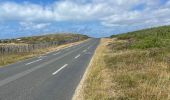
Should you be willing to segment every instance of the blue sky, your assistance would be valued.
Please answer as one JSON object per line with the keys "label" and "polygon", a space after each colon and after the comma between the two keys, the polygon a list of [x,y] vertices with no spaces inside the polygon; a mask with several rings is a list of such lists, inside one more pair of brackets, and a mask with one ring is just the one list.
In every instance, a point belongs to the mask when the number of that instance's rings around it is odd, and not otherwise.
{"label": "blue sky", "polygon": [[0,0],[0,39],[10,38],[14,38],[26,36],[42,35],[50,33],[79,33],[88,35],[94,37],[102,37],[109,36],[113,34],[117,34],[136,30],[146,28],[165,25],[170,25],[170,0]]}

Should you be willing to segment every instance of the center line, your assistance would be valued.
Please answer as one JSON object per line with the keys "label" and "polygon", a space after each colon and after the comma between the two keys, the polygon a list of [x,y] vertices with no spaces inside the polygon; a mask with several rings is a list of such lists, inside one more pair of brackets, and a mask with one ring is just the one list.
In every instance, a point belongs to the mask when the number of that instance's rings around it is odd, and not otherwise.
{"label": "center line", "polygon": [[43,59],[38,59],[38,60],[30,62],[30,63],[25,64],[25,65],[29,65],[36,62],[41,61]]}
{"label": "center line", "polygon": [[52,74],[52,75],[56,75],[57,73],[69,65],[67,64],[66,64],[59,69],[53,73]]}
{"label": "center line", "polygon": [[75,58],[76,60],[79,56],[80,58],[80,54],[76,56]]}

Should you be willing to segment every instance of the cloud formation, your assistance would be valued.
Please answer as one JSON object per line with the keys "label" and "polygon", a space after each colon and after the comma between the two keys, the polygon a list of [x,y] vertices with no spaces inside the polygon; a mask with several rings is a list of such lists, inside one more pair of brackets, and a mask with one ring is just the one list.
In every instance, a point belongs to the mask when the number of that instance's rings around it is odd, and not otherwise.
{"label": "cloud formation", "polygon": [[167,4],[163,5],[161,5],[161,2],[154,2],[156,1],[151,2],[152,0],[150,2],[146,2],[146,4],[147,6],[143,9],[142,10],[140,9],[129,10],[122,13],[117,13],[110,16],[107,16],[107,17],[103,19],[103,24],[109,26],[127,26],[131,25],[133,26],[144,25],[151,26],[164,25],[169,24],[170,20],[170,16],[169,18],[170,12],[170,8],[169,1]]}
{"label": "cloud formation", "polygon": [[108,28],[127,27],[135,30],[135,26],[140,28],[156,26],[161,25],[166,25],[170,24],[170,0],[60,0],[50,4],[45,5],[30,3],[32,2],[25,2],[19,3],[13,2],[7,1],[9,2],[0,2],[0,22],[11,21],[17,21],[19,22],[21,27],[28,29],[36,28],[39,29],[46,27],[47,27],[53,22],[94,22],[98,24],[103,26],[103,28]]}
{"label": "cloud formation", "polygon": [[113,8],[112,8],[106,3],[83,3],[66,0],[66,1],[55,2],[54,4],[43,6],[26,2],[21,4],[16,3],[12,2],[6,2],[0,3],[0,13],[1,19],[6,20],[15,20],[34,21],[59,21],[76,20],[83,21],[90,20],[99,19],[109,14],[113,13]]}
{"label": "cloud formation", "polygon": [[26,22],[20,22],[20,24],[22,28],[22,29],[26,30],[35,29],[41,29],[46,27],[50,25],[50,23],[40,23]]}

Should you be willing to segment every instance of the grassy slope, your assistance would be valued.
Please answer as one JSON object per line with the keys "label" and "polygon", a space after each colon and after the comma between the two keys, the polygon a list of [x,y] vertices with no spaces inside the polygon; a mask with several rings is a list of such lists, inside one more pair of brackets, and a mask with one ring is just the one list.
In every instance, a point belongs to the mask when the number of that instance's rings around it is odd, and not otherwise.
{"label": "grassy slope", "polygon": [[18,41],[17,39],[10,39],[4,40],[2,41],[1,39],[0,43],[18,43],[16,44],[21,43],[29,44],[38,43],[46,42],[57,41],[61,41],[69,39],[73,39],[77,37],[81,38],[79,39],[82,40],[80,39],[85,39],[89,37],[85,35],[75,34],[52,34],[48,35],[41,36],[27,37],[23,37],[18,39],[22,39]]}
{"label": "grassy slope", "polygon": [[[76,43],[71,43],[58,46],[54,47],[52,47],[41,49],[28,53],[24,53],[12,54],[4,55],[0,55],[0,66],[3,66],[9,64],[14,63],[18,61],[30,58],[36,56],[44,54],[48,52],[50,52],[58,49],[63,48],[70,45],[78,43],[81,43],[79,42],[74,42]],[[47,35],[43,36],[29,37],[21,38],[22,40],[22,44],[24,43],[28,44],[29,43],[37,43],[45,41],[47,42],[52,41],[57,41],[57,40],[61,41],[66,39],[70,39],[78,36],[80,37],[80,40],[84,40],[88,38],[88,37],[84,35],[72,34],[58,34],[56,35]],[[15,43],[15,45],[16,45],[20,44],[20,40],[19,42],[13,39],[11,40],[7,40],[5,43],[6,46],[9,43]],[[3,42],[2,44],[4,44]]]}
{"label": "grassy slope", "polygon": [[126,33],[128,34],[115,35],[111,36],[112,38],[115,37],[119,39],[120,40],[128,40],[128,42],[132,42],[132,45],[129,47],[134,48],[145,49],[149,48],[153,48],[157,47],[159,48],[166,47],[170,47],[170,26],[162,26],[164,27],[160,27],[148,29],[132,32]]}
{"label": "grassy slope", "polygon": [[169,100],[170,98],[170,40],[170,26],[161,27],[143,30],[120,35],[114,36],[110,39],[103,39],[99,47],[100,48],[95,56],[95,60],[87,77],[85,84],[84,93],[84,99],[87,100],[145,100]]}

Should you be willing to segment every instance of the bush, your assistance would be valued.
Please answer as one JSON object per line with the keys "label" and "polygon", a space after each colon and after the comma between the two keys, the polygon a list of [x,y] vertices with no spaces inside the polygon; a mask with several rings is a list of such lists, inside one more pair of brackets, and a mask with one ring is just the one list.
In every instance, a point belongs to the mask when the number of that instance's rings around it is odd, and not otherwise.
{"label": "bush", "polygon": [[131,45],[129,45],[129,48],[144,49],[153,48],[168,47],[170,44],[170,26],[162,26],[164,27],[160,27],[148,29],[132,32],[126,33],[127,34],[122,34],[114,36],[115,37],[119,39],[120,40],[128,40],[130,39],[136,41]]}

